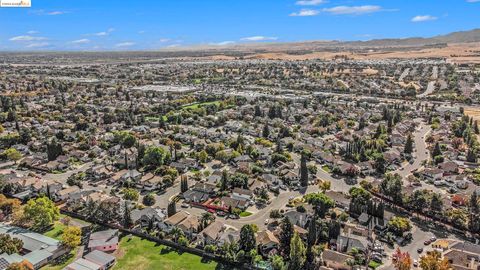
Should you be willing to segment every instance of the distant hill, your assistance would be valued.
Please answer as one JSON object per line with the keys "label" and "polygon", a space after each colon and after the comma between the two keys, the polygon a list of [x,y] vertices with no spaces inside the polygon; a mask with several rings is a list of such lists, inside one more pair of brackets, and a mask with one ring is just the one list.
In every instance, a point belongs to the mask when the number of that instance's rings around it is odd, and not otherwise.
{"label": "distant hill", "polygon": [[447,43],[463,43],[476,42],[480,42],[480,29],[473,29],[475,30],[465,31],[453,32],[449,34],[437,36],[431,39],[436,40]]}
{"label": "distant hill", "polygon": [[444,47],[452,43],[461,43],[480,42],[480,29],[456,32],[427,38],[419,37],[383,39],[374,39],[366,41],[340,41],[336,40],[326,41],[281,42],[247,43],[224,45],[226,46],[204,45],[200,45],[188,47],[181,47],[174,49],[165,49],[168,51],[206,51],[229,52],[290,52],[313,51],[336,51],[344,49],[350,50],[374,48],[397,48],[406,47],[404,48],[431,46]]}

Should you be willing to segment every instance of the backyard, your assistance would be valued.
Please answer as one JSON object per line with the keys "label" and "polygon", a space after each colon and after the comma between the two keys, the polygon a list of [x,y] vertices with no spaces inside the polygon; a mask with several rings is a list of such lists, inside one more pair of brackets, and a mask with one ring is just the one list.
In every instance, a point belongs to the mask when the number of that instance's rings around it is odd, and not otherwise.
{"label": "backyard", "polygon": [[[56,261],[55,261],[40,269],[45,270],[60,270],[62,269],[75,260],[75,255],[77,252],[78,247],[71,251],[67,254],[63,256]],[[61,240],[61,236],[63,232],[63,230],[67,227],[63,223],[59,221],[55,221],[55,222],[51,229],[43,233],[46,236],[59,240]],[[62,218],[66,217],[63,215],[61,215],[61,219]]]}

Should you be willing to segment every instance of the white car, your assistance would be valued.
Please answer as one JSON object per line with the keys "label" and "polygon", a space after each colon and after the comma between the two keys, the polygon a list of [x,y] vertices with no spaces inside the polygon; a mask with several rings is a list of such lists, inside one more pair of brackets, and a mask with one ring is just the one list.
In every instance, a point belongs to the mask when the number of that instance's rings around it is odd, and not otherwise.
{"label": "white car", "polygon": [[270,224],[269,223],[269,219],[266,219],[264,223],[266,225]]}

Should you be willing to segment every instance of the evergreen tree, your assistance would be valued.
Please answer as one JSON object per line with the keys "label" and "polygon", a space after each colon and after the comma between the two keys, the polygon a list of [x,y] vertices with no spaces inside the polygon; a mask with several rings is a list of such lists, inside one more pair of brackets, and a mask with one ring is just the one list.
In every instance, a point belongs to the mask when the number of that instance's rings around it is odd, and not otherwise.
{"label": "evergreen tree", "polygon": [[294,229],[293,225],[288,218],[289,217],[284,217],[281,223],[281,227],[280,240],[279,238],[280,244],[280,248],[284,255],[286,255],[290,254],[290,245],[292,237],[293,237]]}
{"label": "evergreen tree", "polygon": [[475,150],[469,149],[467,153],[467,157],[466,157],[468,162],[476,163],[477,161],[477,156]]}
{"label": "evergreen tree", "polygon": [[283,153],[283,149],[281,144],[280,137],[277,137],[276,144],[276,153],[280,153],[279,154]]}
{"label": "evergreen tree", "polygon": [[183,193],[187,191],[188,189],[188,180],[186,175],[182,175],[181,180],[181,192]]}
{"label": "evergreen tree", "polygon": [[260,117],[262,116],[262,112],[259,105],[255,105],[254,110],[255,108],[255,117]]}
{"label": "evergreen tree", "polygon": [[306,250],[307,258],[308,262],[313,262],[314,258],[313,250],[312,249],[315,244],[316,244],[317,236],[316,216],[314,216],[310,221],[308,229],[307,244],[307,252]]}
{"label": "evergreen tree", "polygon": [[306,259],[306,251],[305,246],[302,240],[299,235],[295,232],[291,240],[290,247],[290,258],[289,267],[287,267],[291,270],[299,270],[303,269]]}
{"label": "evergreen tree", "polygon": [[241,228],[240,235],[239,246],[240,244],[240,249],[246,252],[248,252],[256,248],[256,242],[255,233],[252,225],[250,224],[246,224]]}
{"label": "evergreen tree", "polygon": [[47,152],[48,160],[51,161],[55,160],[56,158],[62,154],[63,154],[63,150],[61,145],[59,144],[55,138],[52,138],[48,144],[47,142]]}
{"label": "evergreen tree", "polygon": [[128,228],[132,226],[133,224],[133,222],[131,216],[131,211],[128,205],[128,203],[129,202],[125,201],[124,206],[124,217],[123,221],[124,227]]}
{"label": "evergreen tree", "polygon": [[222,175],[221,181],[221,185],[220,189],[221,191],[225,191],[227,189],[228,183],[228,172],[225,170],[223,170]]}
{"label": "evergreen tree", "polygon": [[301,158],[300,171],[300,179],[301,185],[305,187],[308,186],[308,171],[306,158],[305,154],[302,154]]}
{"label": "evergreen tree", "polygon": [[434,149],[432,153],[432,157],[435,158],[437,156],[441,156],[442,154],[442,152],[440,146],[438,142],[437,141],[434,147]]}
{"label": "evergreen tree", "polygon": [[410,133],[407,137],[407,138],[404,149],[404,153],[407,154],[411,154],[413,151],[413,140],[411,135]]}
{"label": "evergreen tree", "polygon": [[270,132],[268,124],[265,124],[263,128],[262,135],[264,138],[268,138],[270,134]]}
{"label": "evergreen tree", "polygon": [[169,203],[167,207],[167,213],[168,217],[170,217],[176,214],[176,203],[173,201]]}
{"label": "evergreen tree", "polygon": [[362,116],[359,121],[358,131],[359,130],[363,130],[365,128],[366,124],[366,121]]}

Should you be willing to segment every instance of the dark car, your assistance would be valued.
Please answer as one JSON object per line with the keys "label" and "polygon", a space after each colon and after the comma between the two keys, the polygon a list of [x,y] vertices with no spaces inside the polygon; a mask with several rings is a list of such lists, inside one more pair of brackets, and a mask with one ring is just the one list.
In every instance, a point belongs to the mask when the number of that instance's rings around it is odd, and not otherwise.
{"label": "dark car", "polygon": [[419,254],[423,253],[424,248],[423,250],[423,248],[418,248],[417,251]]}

